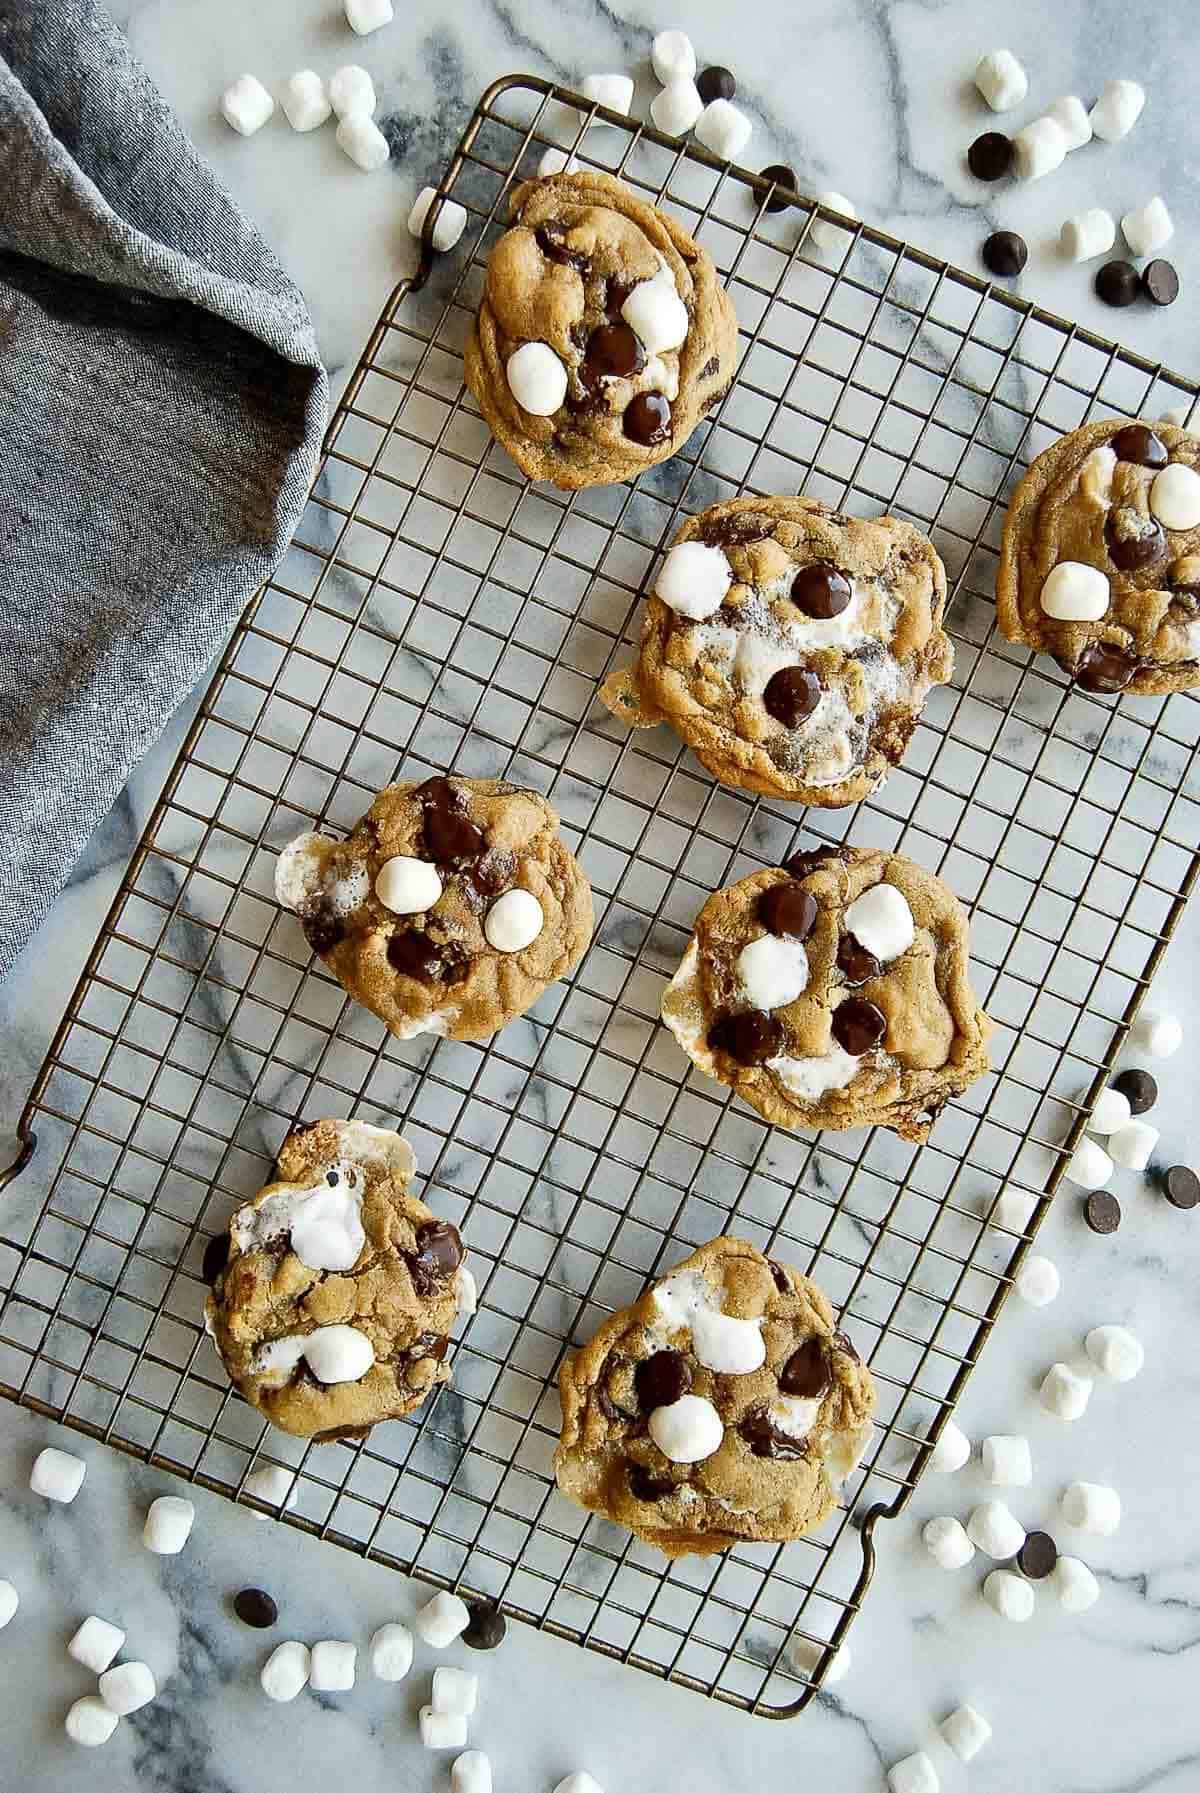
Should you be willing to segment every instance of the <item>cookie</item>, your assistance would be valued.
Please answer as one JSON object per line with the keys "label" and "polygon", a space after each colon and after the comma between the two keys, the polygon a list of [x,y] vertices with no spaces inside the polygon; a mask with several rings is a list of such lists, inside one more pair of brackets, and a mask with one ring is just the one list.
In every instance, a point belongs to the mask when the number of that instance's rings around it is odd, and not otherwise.
{"label": "cookie", "polygon": [[569,973],[585,952],[594,925],[590,888],[576,860],[557,835],[557,815],[541,795],[500,781],[436,776],[420,784],[394,784],[381,792],[345,842],[305,833],[283,850],[275,870],[276,900],[300,915],[306,938],[353,998],[371,1009],[400,1040],[424,1034],[470,1040],[487,1038],[532,1004],[549,983]]}
{"label": "cookie", "polygon": [[484,293],[465,348],[465,379],[493,433],[529,477],[571,489],[625,481],[675,454],[732,381],[737,355],[737,319],[710,257],[673,218],[638,198],[621,181],[602,173],[576,172],[525,182],[513,193],[510,227],[495,245],[488,262]]}
{"label": "cookie", "polygon": [[990,1027],[969,984],[967,916],[943,882],[899,854],[844,847],[797,853],[782,868],[756,872],[711,897],[700,912],[679,969],[663,995],[662,1017],[697,1067],[734,1090],[770,1121],[789,1128],[839,1129],[880,1124],[915,1142],[924,1140],[943,1105],[989,1069],[985,1041]]}
{"label": "cookie", "polygon": [[845,517],[810,499],[736,498],[689,518],[667,555],[645,609],[637,661],[606,679],[600,697],[616,715],[637,728],[668,722],[723,784],[816,806],[835,807],[859,801],[877,789],[904,753],[930,687],[950,678],[953,649],[941,626],[946,603],[945,569],[930,542],[908,523],[891,517],[866,520]]}
{"label": "cookie", "polygon": [[446,1360],[450,1331],[460,1311],[474,1311],[474,1291],[457,1229],[439,1219],[409,1190],[416,1168],[411,1148],[395,1133],[360,1123],[325,1119],[296,1129],[283,1141],[275,1177],[230,1223],[228,1260],[206,1302],[206,1324],[231,1380],[245,1399],[284,1432],[320,1440],[362,1436],[373,1424],[412,1412],[450,1373]]}
{"label": "cookie", "polygon": [[1200,687],[1200,438],[1176,426],[1106,419],[1083,427],[1058,440],[1035,459],[1019,485],[1007,514],[996,586],[999,624],[1008,639],[1050,654],[1081,688],[1092,692],[1158,695]]}
{"label": "cookie", "polygon": [[837,1506],[840,1488],[867,1448],[875,1397],[871,1376],[847,1337],[836,1330],[832,1308],[823,1292],[797,1270],[771,1260],[746,1241],[722,1236],[701,1247],[631,1306],[613,1315],[588,1344],[565,1361],[559,1374],[563,1429],[554,1460],[558,1486],[570,1500],[623,1526],[670,1557],[718,1552],[740,1541],[785,1541],[811,1531]]}

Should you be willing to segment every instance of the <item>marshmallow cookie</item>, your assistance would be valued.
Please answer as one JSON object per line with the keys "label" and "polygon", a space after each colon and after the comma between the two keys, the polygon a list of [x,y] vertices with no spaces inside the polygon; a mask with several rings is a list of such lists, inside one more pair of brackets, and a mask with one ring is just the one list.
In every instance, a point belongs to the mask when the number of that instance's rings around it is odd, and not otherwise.
{"label": "marshmallow cookie", "polygon": [[1174,425],[1133,423],[1107,419],[1073,431],[1037,456],[1019,486],[1008,512],[997,579],[997,605],[1000,627],[1010,640],[1050,653],[1081,688],[1092,692],[1160,695],[1200,686],[1200,438]]}
{"label": "marshmallow cookie", "polygon": [[592,892],[578,864],[557,834],[557,815],[539,794],[499,781],[436,776],[420,784],[394,784],[381,792],[345,842],[307,832],[289,845],[276,863],[276,900],[300,915],[306,938],[353,998],[378,1015],[400,1040],[424,1034],[470,1040],[488,1037],[531,1005],[547,985],[575,967],[589,943],[593,926]]}
{"label": "marshmallow cookie", "polygon": [[786,1541],[813,1530],[837,1504],[840,1488],[867,1448],[875,1396],[871,1376],[847,1337],[836,1330],[829,1299],[799,1271],[765,1257],[744,1240],[721,1236],[700,1248],[631,1306],[613,1315],[588,1344],[565,1361],[559,1375],[563,1426],[555,1460],[558,1487],[575,1502],[624,1526],[671,1557],[719,1552],[743,1540]]}
{"label": "marshmallow cookie", "polygon": [[246,1400],[283,1431],[320,1440],[361,1436],[375,1423],[405,1415],[451,1375],[445,1360],[456,1315],[473,1308],[473,1283],[463,1267],[463,1244],[455,1227],[438,1219],[408,1188],[417,1168],[409,1145],[395,1133],[357,1122],[322,1120],[293,1130],[280,1148],[275,1179],[231,1219],[228,1258],[206,1303],[206,1322],[231,1380]]}
{"label": "marshmallow cookie", "polygon": [[737,347],[737,320],[709,255],[670,217],[638,198],[612,175],[574,172],[523,183],[513,195],[511,225],[491,252],[481,304],[465,348],[465,379],[493,433],[529,477],[570,489],[623,481],[674,455],[733,379]]}
{"label": "marshmallow cookie", "polygon": [[942,1106],[989,1069],[985,1041],[990,1025],[969,987],[966,914],[940,879],[898,854],[843,847],[797,853],[782,868],[754,873],[711,897],[697,916],[692,939],[662,1001],[663,1019],[700,1070],[728,1085],[770,1121],[791,1128],[837,1129],[882,1124],[909,1140],[924,1141]]}
{"label": "marshmallow cookie", "polygon": [[821,807],[844,806],[870,795],[900,760],[931,686],[949,679],[953,649],[941,626],[946,600],[945,570],[931,543],[906,522],[888,517],[868,521],[844,517],[811,499],[742,498],[719,504],[688,520],[664,560],[645,611],[637,661],[606,679],[600,697],[617,716],[638,728],[668,721],[713,775],[727,785]]}

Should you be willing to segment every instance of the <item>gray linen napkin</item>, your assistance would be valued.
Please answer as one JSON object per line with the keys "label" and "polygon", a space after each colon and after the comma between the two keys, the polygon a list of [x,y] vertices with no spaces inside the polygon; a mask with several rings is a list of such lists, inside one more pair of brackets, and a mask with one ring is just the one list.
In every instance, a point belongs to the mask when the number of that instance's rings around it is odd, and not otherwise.
{"label": "gray linen napkin", "polygon": [[328,390],[304,299],[259,236],[224,194],[107,15],[90,0],[0,0],[0,976],[7,972],[138,759],[200,676],[247,600],[280,559],[300,513],[319,450]]}

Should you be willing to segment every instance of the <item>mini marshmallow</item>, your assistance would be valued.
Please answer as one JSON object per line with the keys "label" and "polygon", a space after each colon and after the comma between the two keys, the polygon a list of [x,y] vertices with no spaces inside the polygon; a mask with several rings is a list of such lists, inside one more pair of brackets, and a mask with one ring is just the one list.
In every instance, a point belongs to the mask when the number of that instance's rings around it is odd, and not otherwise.
{"label": "mini marshmallow", "polygon": [[966,1529],[969,1540],[987,1555],[998,1561],[1006,1561],[1016,1556],[1025,1541],[1026,1531],[1002,1500],[988,1500],[977,1506],[970,1514]]}
{"label": "mini marshmallow", "polygon": [[[819,216],[813,216],[808,235],[811,242],[819,249],[826,251],[842,250],[847,244],[847,233],[843,227]],[[825,190],[815,196],[819,204],[850,219],[858,220],[859,214],[852,202],[843,194],[835,190]]]}
{"label": "mini marshmallow", "polygon": [[121,1629],[94,1614],[84,1620],[68,1643],[66,1652],[77,1662],[99,1677],[109,1668],[124,1645],[127,1634]]}
{"label": "mini marshmallow", "polygon": [[556,146],[549,146],[544,151],[539,161],[538,173],[541,178],[547,178],[562,173],[575,172],[579,166],[577,158]]}
{"label": "mini marshmallow", "polygon": [[498,952],[512,954],[524,950],[538,938],[544,926],[544,914],[538,899],[528,890],[515,888],[505,892],[489,907],[484,922],[484,935],[489,945]]}
{"label": "mini marshmallow", "polygon": [[1085,1137],[1079,1141],[1065,1168],[1065,1174],[1068,1179],[1087,1190],[1095,1190],[1104,1187],[1111,1179],[1114,1168],[1113,1159],[1095,1141]]}
{"label": "mini marshmallow", "polygon": [[865,891],[846,908],[843,918],[844,926],[866,950],[882,963],[888,963],[903,954],[912,944],[915,937],[915,924],[909,905],[900,890],[888,883],[882,882]]}
{"label": "mini marshmallow", "polygon": [[1061,1279],[1056,1265],[1047,1257],[1035,1254],[1026,1259],[1015,1279],[1014,1286],[1021,1299],[1036,1307],[1041,1307],[1053,1301],[1060,1291]]}
{"label": "mini marshmallow", "polygon": [[358,35],[367,35],[392,22],[394,14],[391,0],[343,0],[347,22]]}
{"label": "mini marshmallow", "polygon": [[1022,66],[1010,50],[998,49],[987,53],[979,60],[974,73],[974,83],[993,112],[1003,112],[1013,109],[1025,99],[1028,89],[1028,79]]}
{"label": "mini marshmallow", "polygon": [[1057,98],[1044,114],[1058,124],[1064,135],[1068,153],[1087,144],[1091,140],[1093,133],[1087,110],[1080,98],[1074,94]]}
{"label": "mini marshmallow", "polygon": [[0,1630],[8,1625],[18,1609],[19,1605],[19,1594],[10,1580],[0,1580]]}
{"label": "mini marshmallow", "polygon": [[378,103],[372,77],[366,69],[358,65],[344,65],[331,76],[328,90],[330,102],[339,119],[355,114],[374,115]]}
{"label": "mini marshmallow", "polygon": [[974,1558],[975,1548],[962,1524],[956,1517],[944,1516],[930,1519],[922,1529],[922,1538],[930,1555],[939,1566],[947,1570],[955,1570],[968,1564]]}
{"label": "mini marshmallow", "polygon": [[1109,1153],[1114,1163],[1124,1168],[1141,1171],[1145,1169],[1160,1137],[1159,1130],[1142,1120],[1135,1118],[1116,1130],[1108,1140]]}
{"label": "mini marshmallow", "polygon": [[522,344],[510,357],[506,365],[506,378],[516,403],[533,416],[550,416],[561,407],[567,393],[567,371],[560,358],[548,344],[540,341],[530,341]]}
{"label": "mini marshmallow", "polygon": [[1124,79],[1109,81],[1089,114],[1093,134],[1109,143],[1118,141],[1130,131],[1140,115],[1145,103],[1145,90],[1137,83]]}
{"label": "mini marshmallow", "polygon": [[[466,209],[458,202],[447,199],[443,202],[433,229],[432,246],[439,253],[445,253],[454,247],[462,236],[467,220]],[[410,211],[407,223],[408,232],[417,240],[421,237],[427,215],[436,195],[435,188],[426,187],[421,190]]]}
{"label": "mini marshmallow", "polygon": [[984,1439],[981,1449],[982,1466],[986,1481],[997,1486],[1027,1486],[1031,1485],[1033,1472],[1031,1452],[1028,1440],[1022,1435],[993,1435]]}
{"label": "mini marshmallow", "polygon": [[1097,621],[1105,615],[1109,607],[1110,593],[1108,577],[1100,569],[1076,561],[1060,561],[1051,571],[1043,583],[1039,600],[1043,612],[1056,620],[1071,621]]}
{"label": "mini marshmallow", "polygon": [[613,111],[628,115],[634,95],[634,80],[628,76],[617,74],[595,74],[585,77],[580,86],[580,92],[588,99]]}
{"label": "mini marshmallow", "polygon": [[942,1737],[954,1755],[964,1763],[969,1763],[992,1738],[992,1728],[986,1719],[970,1704],[964,1703],[944,1720],[939,1727]]}
{"label": "mini marshmallow", "polygon": [[1064,1610],[1073,1613],[1081,1613],[1091,1607],[1099,1597],[1100,1590],[1098,1582],[1090,1569],[1080,1559],[1060,1554],[1050,1578],[1060,1604]]}
{"label": "mini marshmallow", "polygon": [[931,1454],[928,1465],[931,1472],[954,1473],[963,1467],[971,1456],[971,1442],[951,1418],[945,1424]]}
{"label": "mini marshmallow", "polygon": [[260,1684],[267,1697],[277,1702],[289,1702],[297,1697],[309,1681],[311,1654],[306,1644],[289,1640],[278,1645],[264,1664],[260,1674]]}
{"label": "mini marshmallow", "polygon": [[372,1672],[376,1678],[391,1682],[401,1681],[408,1674],[413,1658],[413,1637],[407,1627],[398,1622],[389,1622],[377,1629],[370,1640],[369,1657]]}
{"label": "mini marshmallow", "polygon": [[493,1786],[492,1767],[487,1754],[477,1750],[469,1750],[456,1758],[451,1768],[451,1793],[492,1793]]}
{"label": "mini marshmallow", "polygon": [[141,1708],[155,1698],[157,1690],[153,1673],[144,1661],[130,1661],[110,1668],[99,1676],[98,1689],[105,1706],[118,1716],[125,1716]]}
{"label": "mini marshmallow", "polygon": [[732,568],[722,549],[696,541],[688,541],[671,548],[657,575],[654,594],[677,613],[691,620],[704,620],[718,609],[733,582]]}
{"label": "mini marshmallow", "polygon": [[1104,1375],[1117,1382],[1127,1382],[1135,1378],[1144,1366],[1144,1349],[1135,1335],[1123,1326],[1110,1324],[1094,1328],[1086,1334],[1085,1347],[1089,1358]]}
{"label": "mini marshmallow", "polygon": [[704,103],[693,80],[688,78],[670,81],[650,103],[650,116],[655,126],[666,135],[683,136],[693,128],[704,108]]}
{"label": "mini marshmallow", "polygon": [[259,130],[275,112],[275,100],[254,74],[244,74],[232,83],[221,96],[220,109],[225,121],[242,136],[249,137]]}
{"label": "mini marshmallow", "polygon": [[[1182,1042],[1183,1033],[1181,1025],[1173,1015],[1161,1012],[1148,1012],[1140,1017],[1131,1031],[1130,1044],[1160,1058],[1170,1057],[1177,1051]],[[1194,523],[1171,524],[1160,513],[1155,512],[1167,527],[1192,528]],[[1180,466],[1163,470],[1191,473],[1191,469]],[[1151,503],[1153,509],[1153,487]]]}
{"label": "mini marshmallow", "polygon": [[[794,1667],[803,1675],[810,1676],[816,1671],[824,1655],[824,1647],[814,1640],[799,1636],[788,1647],[787,1654]],[[849,1645],[844,1643],[833,1654],[822,1685],[827,1688],[840,1681],[850,1669],[852,1660]]]}
{"label": "mini marshmallow", "polygon": [[[286,1512],[295,1506],[298,1497],[295,1472],[278,1465],[267,1465],[253,1471],[248,1475],[244,1484],[244,1492],[268,1504],[279,1506]],[[256,1514],[257,1519],[266,1516]]]}
{"label": "mini marshmallow", "polygon": [[357,1647],[354,1643],[338,1640],[323,1640],[312,1644],[310,1655],[310,1684],[315,1692],[337,1692],[351,1690],[355,1683]]}
{"label": "mini marshmallow", "polygon": [[940,1783],[930,1758],[923,1752],[919,1751],[895,1763],[887,1772],[888,1785],[892,1793],[939,1793]]}
{"label": "mini marshmallow", "polygon": [[1033,1197],[1016,1188],[1005,1186],[996,1197],[988,1215],[989,1224],[1013,1233],[1023,1234],[1029,1225],[1036,1205]]}
{"label": "mini marshmallow", "polygon": [[390,149],[387,139],[368,115],[356,112],[343,117],[337,126],[336,140],[339,147],[363,172],[375,172],[390,159]]}
{"label": "mini marshmallow", "polygon": [[1035,1603],[1033,1586],[1020,1576],[1003,1569],[992,1571],[985,1579],[982,1589],[983,1598],[1002,1617],[1010,1621],[1020,1623],[1027,1621],[1033,1614]]}
{"label": "mini marshmallow", "polygon": [[[690,1317],[693,1351],[701,1364],[719,1374],[749,1374],[761,1367],[766,1358],[766,1346],[760,1321],[740,1319],[711,1310],[699,1309]],[[802,1436],[810,1428],[816,1416],[814,1411],[806,1423],[798,1416],[803,1426]],[[780,1398],[786,1410],[788,1396]],[[800,1402],[799,1406],[805,1410],[808,1404]],[[781,1424],[781,1429],[787,1430],[787,1424]]]}
{"label": "mini marshmallow", "polygon": [[743,948],[736,961],[735,970],[752,1007],[768,1011],[791,1004],[807,988],[809,972],[806,952],[801,942],[767,934]]}
{"label": "mini marshmallow", "polygon": [[332,108],[322,78],[314,70],[306,69],[295,72],[285,83],[281,95],[281,104],[291,127],[299,133],[308,133],[324,124],[330,116]]}
{"label": "mini marshmallow", "polygon": [[1101,207],[1089,209],[1066,220],[1061,227],[1059,241],[1061,253],[1073,262],[1081,262],[1109,252],[1115,243],[1116,225],[1112,215]]}
{"label": "mini marshmallow", "polygon": [[671,28],[656,34],[651,47],[651,60],[655,75],[664,87],[676,82],[693,82],[697,71],[697,61],[693,45],[685,33]]}
{"label": "mini marshmallow", "polygon": [[53,1447],[47,1447],[40,1452],[33,1463],[30,1476],[30,1489],[48,1499],[65,1504],[72,1502],[82,1486],[86,1472],[86,1463],[78,1457]]}
{"label": "mini marshmallow", "polygon": [[1131,1118],[1130,1101],[1121,1091],[1112,1087],[1106,1087],[1099,1095],[1086,1125],[1090,1131],[1103,1136],[1109,1135],[1128,1123]]}
{"label": "mini marshmallow", "polygon": [[720,1447],[724,1434],[723,1423],[714,1405],[703,1397],[688,1394],[667,1405],[656,1408],[650,1414],[648,1428],[651,1439],[669,1460],[676,1463],[691,1463],[705,1460]]}
{"label": "mini marshmallow", "polygon": [[1014,173],[1022,180],[1034,181],[1057,169],[1065,159],[1067,152],[1067,137],[1056,119],[1046,116],[1035,120],[1012,136]]}
{"label": "mini marshmallow", "polygon": [[1071,1483],[1061,1497],[1060,1506],[1067,1523],[1079,1530],[1096,1535],[1109,1536],[1117,1531],[1121,1518],[1121,1502],[1117,1491],[1110,1486],[1079,1481]]}
{"label": "mini marshmallow", "polygon": [[425,1643],[436,1649],[446,1648],[460,1636],[470,1622],[470,1610],[460,1596],[441,1590],[415,1615],[414,1628]]}
{"label": "mini marshmallow", "polygon": [[435,1669],[432,1682],[431,1704],[436,1713],[469,1717],[475,1712],[478,1698],[478,1674],[456,1667],[443,1666]]}
{"label": "mini marshmallow", "polygon": [[147,1512],[143,1529],[143,1545],[154,1554],[171,1555],[180,1553],[186,1544],[195,1519],[195,1506],[189,1499],[173,1496],[164,1496],[154,1500]]}
{"label": "mini marshmallow", "polygon": [[1173,221],[1162,197],[1156,195],[1140,209],[1130,211],[1122,217],[1121,228],[1132,255],[1139,258],[1152,256],[1164,247],[1174,234]]}
{"label": "mini marshmallow", "polygon": [[65,1721],[65,1731],[72,1741],[85,1747],[97,1747],[108,1741],[118,1725],[119,1717],[94,1695],[87,1695],[75,1702],[68,1711]]}
{"label": "mini marshmallow", "polygon": [[1092,1378],[1076,1373],[1067,1363],[1055,1362],[1046,1373],[1039,1388],[1039,1396],[1042,1407],[1056,1417],[1072,1422],[1080,1418],[1087,1408],[1094,1384]]}
{"label": "mini marshmallow", "polygon": [[466,1744],[468,1731],[467,1719],[461,1715],[435,1712],[432,1706],[424,1705],[419,1710],[419,1726],[421,1741],[425,1748],[433,1750],[452,1748],[460,1749]]}
{"label": "mini marshmallow", "polygon": [[375,893],[380,902],[393,913],[403,915],[421,913],[433,907],[442,895],[443,885],[436,866],[422,859],[406,855],[397,855],[385,861],[375,878]]}
{"label": "mini marshmallow", "polygon": [[752,133],[751,120],[728,100],[719,98],[706,105],[695,125],[696,137],[712,154],[723,160],[733,161],[746,146]]}
{"label": "mini marshmallow", "polygon": [[575,1771],[560,1781],[554,1789],[554,1793],[605,1793],[600,1784],[586,1771]]}
{"label": "mini marshmallow", "polygon": [[672,274],[665,269],[651,279],[637,282],[621,308],[621,316],[642,342],[648,354],[653,356],[679,348],[687,336],[689,321],[687,309],[679,295]]}

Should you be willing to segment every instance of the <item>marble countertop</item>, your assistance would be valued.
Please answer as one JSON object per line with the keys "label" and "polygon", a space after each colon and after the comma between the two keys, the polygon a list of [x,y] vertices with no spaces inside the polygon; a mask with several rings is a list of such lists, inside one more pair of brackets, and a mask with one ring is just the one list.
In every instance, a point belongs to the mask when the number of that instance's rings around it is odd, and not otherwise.
{"label": "marble countertop", "polygon": [[[579,0],[405,6],[393,27],[362,43],[349,37],[333,0],[120,0],[113,9],[187,128],[309,294],[336,390],[386,296],[415,258],[402,224],[413,192],[437,174],[481,89],[500,73],[527,68],[572,80],[593,69],[639,68],[639,107],[654,91],[645,61],[654,28],[684,22],[706,60],[732,65],[756,127],[747,162],[792,161],[804,186],[845,190],[868,220],[971,268],[990,229],[1018,227],[1032,246],[1020,291],[1185,372],[1197,370],[1193,305],[1109,313],[1091,295],[1086,271],[1061,265],[1052,248],[1062,217],[1095,202],[1121,212],[1162,190],[1180,227],[1173,254],[1186,285],[1200,277],[1200,120],[1193,99],[1200,59],[1183,6],[1158,8],[1153,33],[1127,0],[1062,0],[1049,18],[1042,0],[874,0],[760,4],[752,11],[694,0],[681,20]],[[939,1510],[962,1512],[983,1492],[979,1471],[925,1480],[904,1519],[882,1530],[876,1585],[854,1633],[852,1673],[793,1726],[756,1721],[518,1626],[490,1659],[472,1741],[493,1755],[498,1789],[547,1790],[570,1769],[587,1766],[612,1793],[674,1779],[701,1793],[742,1785],[818,1784],[846,1793],[880,1787],[883,1766],[929,1741],[932,1725],[965,1696],[993,1720],[996,1740],[970,1769],[976,1793],[1037,1786],[1040,1793],[1183,1793],[1200,1785],[1200,1713],[1194,1695],[1200,1636],[1200,1552],[1190,1491],[1200,1480],[1200,1377],[1195,1354],[1200,1224],[1148,1192],[1133,1202],[1118,1240],[1093,1239],[1061,1201],[1041,1237],[1063,1271],[1064,1294],[1045,1311],[1010,1304],[961,1408],[968,1432],[1028,1431],[1039,1476],[1012,1504],[1029,1523],[1052,1521],[1057,1490],[1076,1475],[1117,1485],[1127,1514],[1119,1534],[1084,1552],[1101,1576],[1102,1600],[1081,1619],[1043,1608],[1029,1627],[1006,1626],[979,1603],[975,1571],[957,1579],[932,1569],[919,1544],[919,1524]],[[364,1679],[354,1694],[269,1706],[254,1680],[265,1646],[229,1615],[229,1595],[251,1581],[279,1597],[288,1635],[366,1638],[383,1618],[408,1615],[425,1595],[388,1572],[199,1493],[197,1528],[183,1557],[159,1560],[140,1549],[140,1510],[171,1481],[5,1406],[0,1434],[0,1573],[18,1584],[23,1606],[0,1640],[1,1785],[31,1793],[103,1788],[213,1793],[303,1793],[337,1778],[367,1790],[448,1785],[446,1766],[419,1748],[414,1721],[433,1658],[398,1689]],[[0,1126],[12,1124],[187,721],[179,716],[136,774],[1,994]],[[1025,58],[1034,85],[1021,121],[1062,91],[1090,94],[1114,74],[1140,78],[1151,96],[1142,122],[1118,149],[1083,153],[1039,187],[988,192],[965,174],[961,152],[988,119],[970,95],[970,68],[999,36]],[[328,132],[295,140],[280,119],[246,143],[217,119],[214,100],[231,76],[251,68],[272,85],[305,63],[328,72],[350,57],[371,67],[396,155],[388,172],[364,180],[339,155]],[[81,1615],[93,1610],[120,1620],[164,1689],[99,1755],[71,1749],[60,1732],[64,1707],[88,1685],[62,1648]],[[1146,1343],[1147,1369],[1132,1387],[1098,1387],[1085,1423],[1057,1426],[1032,1401],[1037,1373],[1101,1320],[1129,1323]],[[73,1508],[49,1509],[26,1488],[32,1454],[51,1437],[88,1457],[88,1483]],[[1188,1158],[1193,1087],[1191,1044],[1163,1069],[1158,1121],[1166,1163]],[[1160,978],[1181,1010],[1195,991],[1200,916],[1191,916],[1171,948]],[[932,1744],[945,1787],[965,1786],[964,1771]]]}

